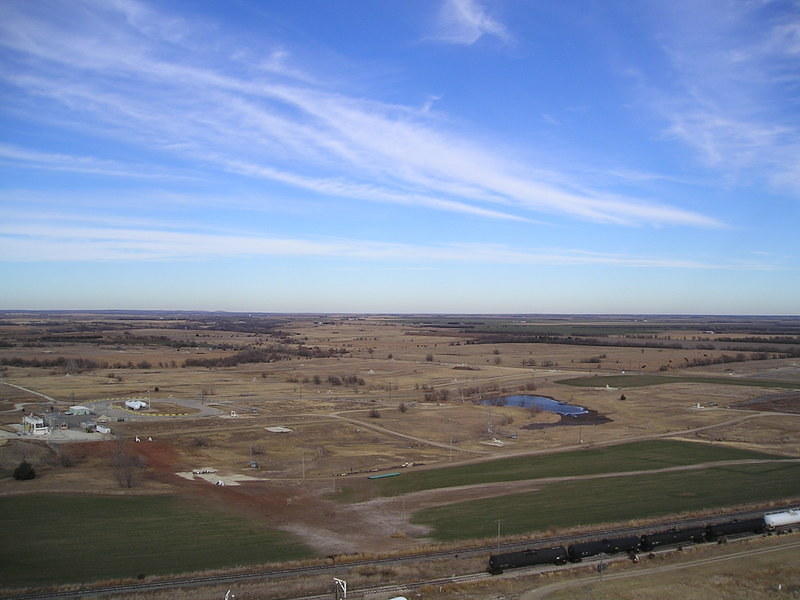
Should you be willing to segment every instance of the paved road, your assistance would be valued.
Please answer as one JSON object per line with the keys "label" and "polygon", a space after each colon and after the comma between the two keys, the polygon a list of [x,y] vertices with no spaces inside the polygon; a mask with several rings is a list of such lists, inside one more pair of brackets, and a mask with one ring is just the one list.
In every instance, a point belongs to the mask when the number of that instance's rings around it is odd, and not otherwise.
{"label": "paved road", "polygon": [[186,407],[199,411],[184,415],[180,414],[173,415],[151,414],[129,410],[122,407],[126,398],[115,398],[96,400],[87,403],[95,413],[107,415],[112,418],[124,418],[128,421],[146,421],[170,419],[192,419],[210,416],[217,416],[226,414],[222,411],[196,399],[176,398],[155,398],[151,400],[156,403],[164,402]]}

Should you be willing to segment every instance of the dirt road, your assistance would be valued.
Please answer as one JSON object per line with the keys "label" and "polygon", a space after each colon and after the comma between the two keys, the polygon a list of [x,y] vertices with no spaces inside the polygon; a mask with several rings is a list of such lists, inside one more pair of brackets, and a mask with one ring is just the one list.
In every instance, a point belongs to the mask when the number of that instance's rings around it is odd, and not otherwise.
{"label": "dirt road", "polygon": [[19,385],[5,381],[1,383],[16,388],[20,390],[40,397],[51,403],[55,403],[58,401],[52,397],[42,393],[27,388]]}
{"label": "dirt road", "polygon": [[458,486],[421,491],[393,497],[375,499],[353,505],[371,510],[390,511],[394,510],[413,511],[456,502],[534,491],[545,485],[562,482],[629,477],[687,471],[701,470],[710,468],[740,465],[770,463],[798,463],[800,459],[742,459],[740,460],[718,461],[643,470],[544,478]]}

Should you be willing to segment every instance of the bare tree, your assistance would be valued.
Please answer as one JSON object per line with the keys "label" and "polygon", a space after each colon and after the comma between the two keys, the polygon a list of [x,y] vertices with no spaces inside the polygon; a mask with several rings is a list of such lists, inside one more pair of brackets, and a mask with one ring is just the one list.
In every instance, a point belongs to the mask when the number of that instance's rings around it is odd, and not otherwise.
{"label": "bare tree", "polygon": [[112,458],[112,466],[114,470],[114,475],[120,487],[127,488],[131,488],[136,485],[138,472],[144,465],[142,459],[138,456],[132,453],[125,441],[119,439]]}

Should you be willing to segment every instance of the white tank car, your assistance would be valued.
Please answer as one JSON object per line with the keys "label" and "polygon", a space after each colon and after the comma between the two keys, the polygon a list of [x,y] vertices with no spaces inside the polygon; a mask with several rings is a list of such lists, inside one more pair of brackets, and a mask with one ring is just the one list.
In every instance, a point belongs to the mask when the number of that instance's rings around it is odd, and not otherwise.
{"label": "white tank car", "polygon": [[796,525],[800,524],[800,508],[794,508],[789,510],[764,514],[764,520],[767,528],[772,529],[779,527],[790,525]]}

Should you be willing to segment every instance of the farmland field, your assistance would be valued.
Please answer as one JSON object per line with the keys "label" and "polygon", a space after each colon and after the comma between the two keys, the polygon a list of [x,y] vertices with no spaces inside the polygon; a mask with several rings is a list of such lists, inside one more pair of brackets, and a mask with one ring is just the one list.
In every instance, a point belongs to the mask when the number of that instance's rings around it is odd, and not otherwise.
{"label": "farmland field", "polygon": [[556,383],[581,387],[598,387],[607,386],[623,388],[641,387],[674,383],[699,383],[719,385],[729,385],[757,387],[795,389],[800,388],[800,384],[796,382],[746,378],[719,377],[687,376],[635,375],[615,375],[610,376],[603,376],[583,377],[560,380]]}
{"label": "farmland field", "polygon": [[109,497],[87,496],[35,495],[0,498],[0,579],[6,585],[30,585],[88,581],[113,578],[134,578],[141,574],[154,575],[296,559],[311,556],[312,552],[288,534],[266,528],[258,523],[212,510],[203,510],[176,497],[165,496]]}
{"label": "farmland field", "polygon": [[377,496],[392,496],[430,489],[504,481],[655,469],[666,467],[716,461],[747,459],[778,458],[767,454],[723,446],[666,440],[654,440],[600,448],[550,454],[542,456],[525,456],[501,459],[462,466],[444,467],[434,470],[401,472],[402,476],[366,482],[357,489],[347,488],[341,494],[341,499],[349,500]]}
{"label": "farmland field", "polygon": [[459,503],[423,510],[414,515],[414,522],[431,527],[433,537],[440,540],[484,538],[493,536],[497,530],[497,521],[501,520],[502,534],[507,535],[575,526],[661,516],[673,513],[693,511],[800,496],[800,464],[742,465],[708,469],[694,472],[638,476],[588,481],[550,484],[537,492]]}
{"label": "farmland field", "polygon": [[[589,522],[636,519],[644,513],[660,514],[799,494],[789,478],[769,475],[782,467],[795,478],[797,466],[776,461],[800,456],[800,416],[777,414],[773,409],[795,401],[764,388],[800,380],[798,319],[708,319],[612,317],[490,317],[407,315],[306,315],[139,313],[8,313],[0,313],[0,507],[3,512],[0,578],[5,585],[43,585],[281,561],[304,556],[409,552],[429,541],[428,524],[439,538],[494,536],[499,518],[503,534]],[[541,395],[588,408],[590,419],[573,423],[549,412],[483,402],[513,394]],[[21,435],[23,417],[32,414],[53,422],[53,432],[43,437]],[[18,482],[11,475],[23,459],[33,465],[37,478]],[[700,463],[752,459],[774,462],[723,469]],[[120,408],[128,398],[147,399],[152,410],[133,413]],[[694,471],[624,475],[631,472],[694,466]],[[368,474],[402,472],[400,477],[368,482]],[[73,418],[67,414],[78,403],[94,414]],[[112,434],[91,433],[95,420],[112,428]],[[583,481],[542,482],[557,477],[583,477]],[[203,478],[191,474],[202,467],[216,473]],[[621,370],[637,374],[618,379]]]}

